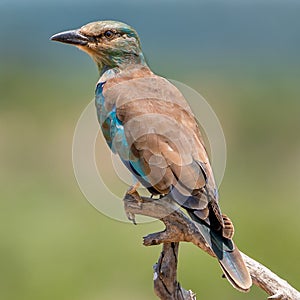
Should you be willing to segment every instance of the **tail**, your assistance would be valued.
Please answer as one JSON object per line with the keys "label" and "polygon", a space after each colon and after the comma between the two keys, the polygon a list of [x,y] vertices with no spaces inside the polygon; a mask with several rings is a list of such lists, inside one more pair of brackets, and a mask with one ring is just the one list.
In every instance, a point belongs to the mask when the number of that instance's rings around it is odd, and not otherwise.
{"label": "tail", "polygon": [[226,278],[231,284],[235,288],[240,291],[247,292],[250,288],[252,284],[252,280],[242,257],[238,249],[235,245],[231,239],[224,238],[220,233],[212,230],[209,226],[196,216],[194,215],[192,211],[188,211],[189,214],[194,221],[196,221],[196,224],[206,241],[215,254],[218,260]]}

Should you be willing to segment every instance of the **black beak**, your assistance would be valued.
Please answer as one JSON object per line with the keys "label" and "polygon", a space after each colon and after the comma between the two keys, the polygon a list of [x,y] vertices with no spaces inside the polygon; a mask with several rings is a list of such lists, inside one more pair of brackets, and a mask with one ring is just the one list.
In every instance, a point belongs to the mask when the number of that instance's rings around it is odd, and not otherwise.
{"label": "black beak", "polygon": [[75,45],[83,45],[81,46],[87,45],[89,41],[88,37],[85,36],[79,33],[78,30],[69,30],[71,31],[67,31],[55,34],[49,39],[51,40],[60,42]]}

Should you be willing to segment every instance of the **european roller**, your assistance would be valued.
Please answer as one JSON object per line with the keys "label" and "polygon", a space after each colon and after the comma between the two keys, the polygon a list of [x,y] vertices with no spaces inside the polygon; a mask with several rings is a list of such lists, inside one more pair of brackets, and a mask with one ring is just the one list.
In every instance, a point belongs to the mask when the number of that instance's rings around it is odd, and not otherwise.
{"label": "european roller", "polygon": [[[222,214],[219,206],[217,189],[206,149],[202,139],[198,124],[190,107],[179,90],[166,79],[153,73],[147,64],[141,48],[140,40],[136,31],[126,24],[115,21],[100,21],[87,24],[79,29],[62,32],[51,37],[52,40],[74,45],[89,54],[96,63],[100,73],[100,78],[96,86],[95,98],[97,114],[101,129],[108,145],[113,152],[117,154],[136,179],[140,183],[153,195],[166,195],[186,210],[189,215],[196,223],[205,239],[217,257],[225,276],[234,287],[242,291],[248,291],[252,283],[251,278],[240,253],[233,241],[234,227],[228,216]],[[131,187],[131,192],[136,191],[137,185]]]}

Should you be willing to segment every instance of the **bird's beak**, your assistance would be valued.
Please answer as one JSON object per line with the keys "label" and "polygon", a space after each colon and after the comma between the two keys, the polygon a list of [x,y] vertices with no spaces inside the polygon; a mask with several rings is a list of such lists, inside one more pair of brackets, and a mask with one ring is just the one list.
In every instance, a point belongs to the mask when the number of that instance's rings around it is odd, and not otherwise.
{"label": "bird's beak", "polygon": [[69,30],[71,31],[67,31],[59,33],[56,34],[51,37],[50,40],[56,41],[69,44],[83,46],[87,45],[89,41],[89,38],[83,35],[77,30]]}

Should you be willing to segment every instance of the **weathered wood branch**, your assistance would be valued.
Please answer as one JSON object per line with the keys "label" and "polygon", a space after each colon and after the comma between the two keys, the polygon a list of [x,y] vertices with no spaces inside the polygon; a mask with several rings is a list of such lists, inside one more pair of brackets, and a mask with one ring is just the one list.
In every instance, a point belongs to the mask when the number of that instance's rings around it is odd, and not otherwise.
{"label": "weathered wood branch", "polygon": [[[184,290],[177,281],[177,261],[179,242],[191,242],[211,256],[215,256],[204,239],[194,222],[184,214],[177,205],[166,197],[156,200],[155,199],[126,194],[124,200],[125,211],[130,219],[134,220],[135,214],[147,216],[159,219],[164,223],[166,227],[164,231],[150,234],[144,237],[143,245],[147,246],[163,244],[163,249],[157,264],[154,267],[154,290],[159,298],[165,300],[195,300],[196,298],[193,292]],[[267,268],[245,254],[241,253],[252,278],[254,284],[261,288],[269,295],[268,299],[289,300],[300,300],[300,293],[290,285]]]}
{"label": "weathered wood branch", "polygon": [[179,282],[177,282],[177,263],[179,243],[164,243],[162,251],[158,261],[154,267],[154,289],[156,294],[160,299],[169,300],[196,300],[194,293],[191,291],[187,291],[180,286]]}

